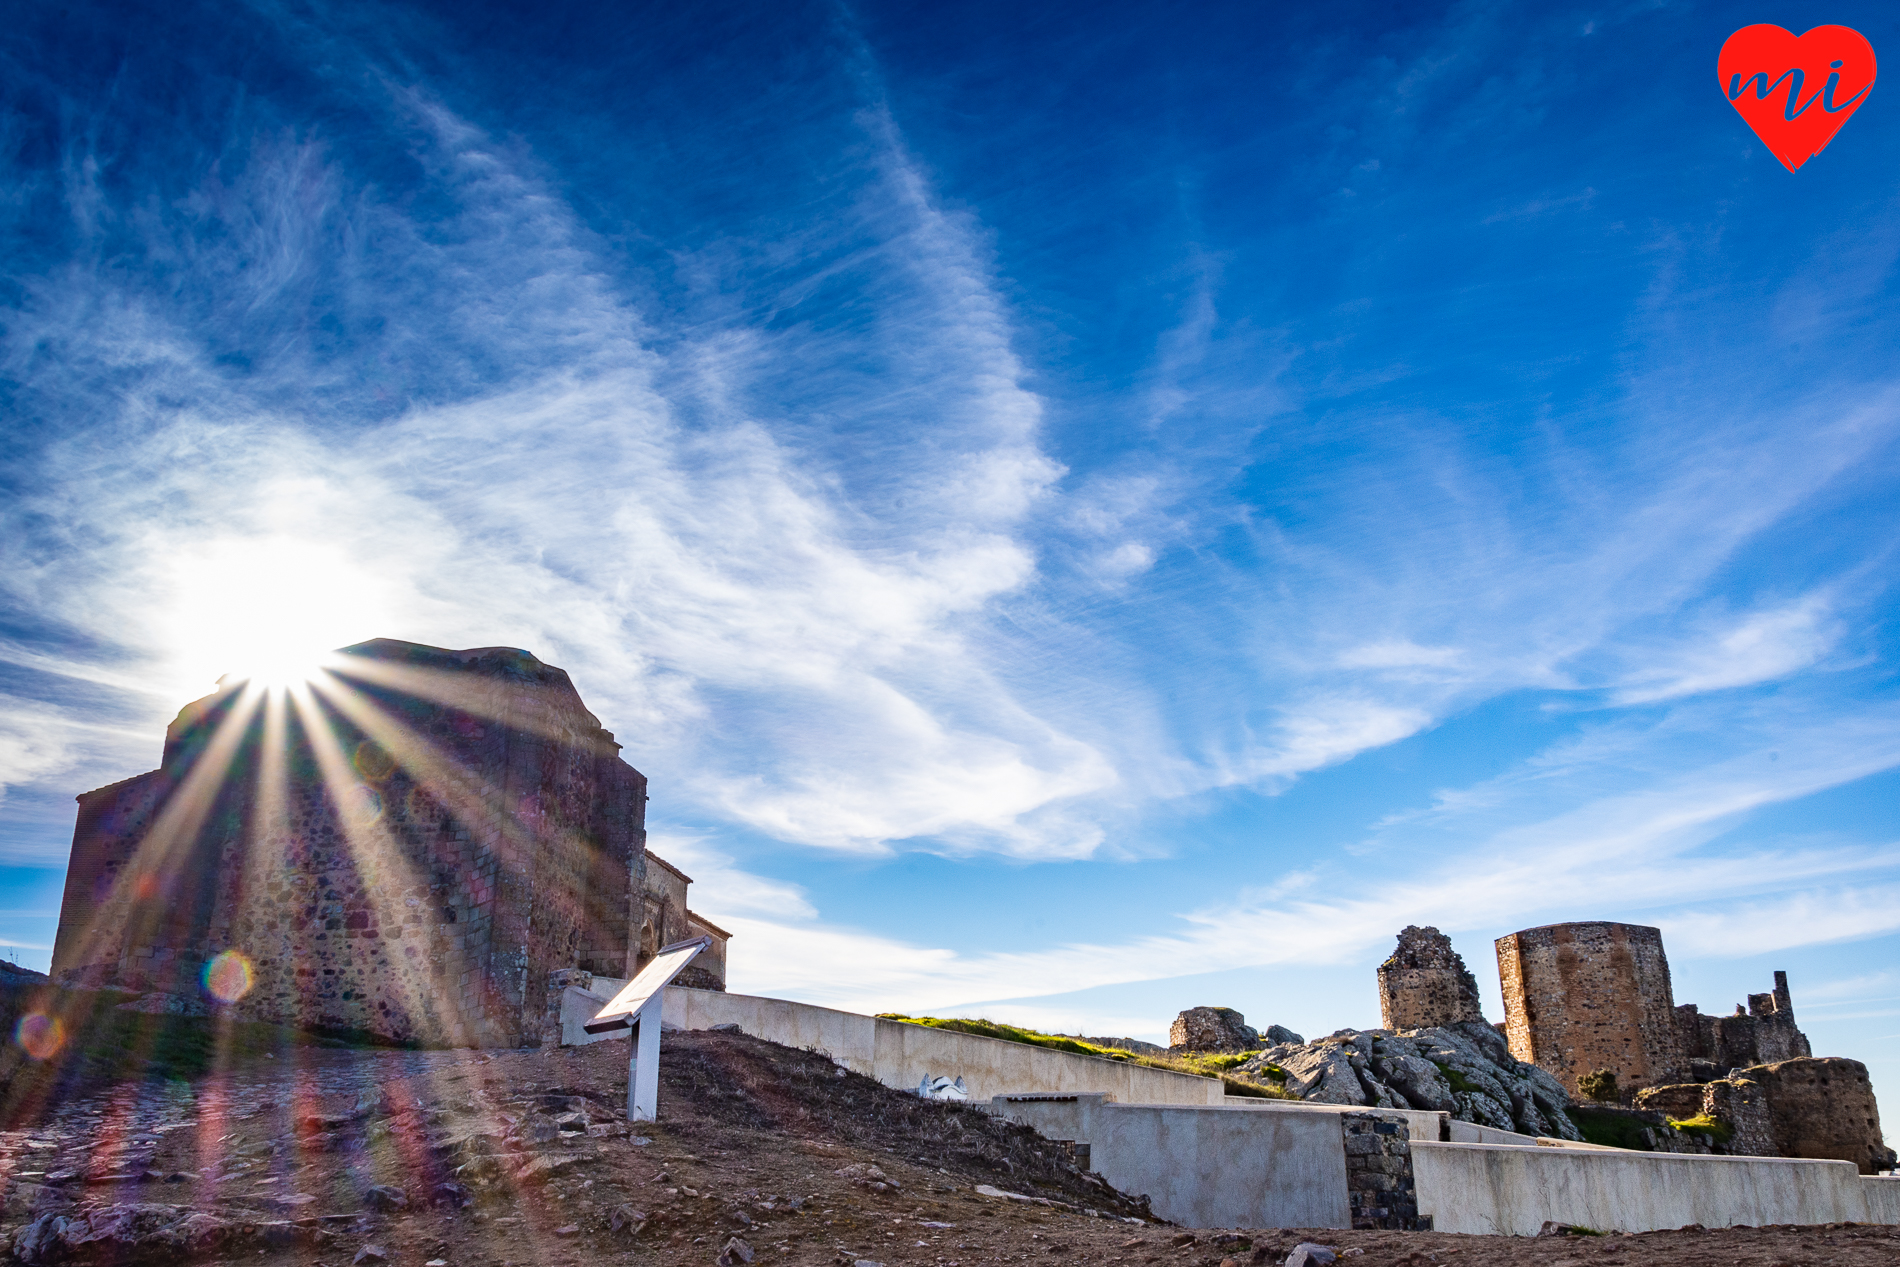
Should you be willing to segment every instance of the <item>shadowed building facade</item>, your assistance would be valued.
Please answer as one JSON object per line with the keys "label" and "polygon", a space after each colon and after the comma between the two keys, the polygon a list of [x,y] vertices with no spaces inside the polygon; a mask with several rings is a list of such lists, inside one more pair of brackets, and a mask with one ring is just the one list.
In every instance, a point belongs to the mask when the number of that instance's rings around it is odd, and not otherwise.
{"label": "shadowed building facade", "polygon": [[[643,913],[634,963],[627,976],[644,969],[661,947],[700,936],[712,938],[708,948],[674,979],[674,984],[690,988],[721,990],[725,989],[725,962],[729,933],[688,908],[688,892],[693,880],[677,867],[649,851],[645,857],[642,909]],[[619,976],[602,971],[596,975]]]}
{"label": "shadowed building facade", "polygon": [[582,702],[566,673],[516,648],[452,650],[382,639],[344,649],[308,690],[267,692],[238,682],[186,707],[168,729],[159,769],[82,795],[52,966],[56,981],[152,992],[160,1006],[193,1007],[217,993],[238,1016],[435,1045],[513,1046],[537,1041],[550,970],[568,966],[624,977],[636,955],[643,905],[646,781]]}

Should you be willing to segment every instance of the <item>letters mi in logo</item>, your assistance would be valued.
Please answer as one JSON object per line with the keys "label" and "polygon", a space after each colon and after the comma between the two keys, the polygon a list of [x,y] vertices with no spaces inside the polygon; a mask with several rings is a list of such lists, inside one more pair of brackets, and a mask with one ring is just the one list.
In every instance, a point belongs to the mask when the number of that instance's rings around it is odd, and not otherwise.
{"label": "letters mi in logo", "polygon": [[1816,26],[1800,36],[1773,24],[1756,24],[1738,30],[1723,44],[1718,61],[1718,76],[1727,99],[1786,168],[1793,172],[1821,151],[1867,98],[1876,78],[1876,61],[1871,45],[1858,31],[1839,25]]}

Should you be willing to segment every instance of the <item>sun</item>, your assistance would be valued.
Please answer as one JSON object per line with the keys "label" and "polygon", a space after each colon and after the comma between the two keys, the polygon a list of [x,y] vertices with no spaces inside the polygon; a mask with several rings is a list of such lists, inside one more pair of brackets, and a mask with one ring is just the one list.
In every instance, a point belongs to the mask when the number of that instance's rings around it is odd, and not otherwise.
{"label": "sun", "polygon": [[300,687],[325,671],[327,664],[336,658],[326,650],[314,652],[301,648],[267,644],[252,649],[249,654],[239,655],[232,670],[224,677],[228,683],[245,682],[266,690],[282,690]]}
{"label": "sun", "polygon": [[195,681],[247,682],[270,690],[294,688],[318,676],[334,660],[333,649],[378,635],[388,615],[383,586],[336,547],[291,538],[267,537],[256,540],[223,539],[172,563],[172,600],[161,631],[181,668]]}

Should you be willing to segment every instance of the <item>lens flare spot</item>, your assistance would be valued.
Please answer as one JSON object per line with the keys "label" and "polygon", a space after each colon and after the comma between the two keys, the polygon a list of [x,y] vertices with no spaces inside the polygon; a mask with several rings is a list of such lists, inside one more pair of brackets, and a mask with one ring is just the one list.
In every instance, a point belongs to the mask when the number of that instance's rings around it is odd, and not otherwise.
{"label": "lens flare spot", "polygon": [[380,784],[389,778],[397,766],[394,758],[384,749],[372,740],[365,739],[357,745],[352,756],[352,764],[360,776],[370,782]]}
{"label": "lens flare spot", "polygon": [[15,1028],[15,1039],[33,1061],[44,1061],[56,1054],[65,1044],[66,1036],[64,1024],[59,1018],[39,1011],[22,1016]]}
{"label": "lens flare spot", "polygon": [[225,950],[207,963],[204,972],[204,987],[211,996],[226,1004],[233,1003],[245,996],[254,986],[254,971],[251,963],[245,955],[235,950]]}
{"label": "lens flare spot", "polygon": [[341,813],[346,823],[359,828],[369,827],[381,819],[384,811],[383,799],[377,790],[365,784],[356,784],[347,790],[342,797]]}

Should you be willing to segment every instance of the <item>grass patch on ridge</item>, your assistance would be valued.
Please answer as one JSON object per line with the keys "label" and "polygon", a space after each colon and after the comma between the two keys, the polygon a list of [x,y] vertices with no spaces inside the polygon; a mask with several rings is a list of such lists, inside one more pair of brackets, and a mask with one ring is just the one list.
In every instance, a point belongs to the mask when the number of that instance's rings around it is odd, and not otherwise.
{"label": "grass patch on ridge", "polygon": [[1089,1043],[1078,1039],[984,1019],[917,1017],[894,1013],[882,1013],[877,1018],[1046,1048],[1205,1077],[1216,1077],[1223,1083],[1226,1094],[1252,1098],[1299,1099],[1285,1090],[1286,1072],[1274,1065],[1265,1070],[1266,1083],[1230,1071],[1261,1053],[1255,1052],[1173,1056],[1157,1056]]}
{"label": "grass patch on ridge", "polygon": [[1712,1117],[1705,1113],[1685,1118],[1668,1118],[1669,1123],[1679,1131],[1706,1135],[1711,1137],[1718,1143],[1725,1145],[1730,1141],[1733,1131],[1730,1125]]}

